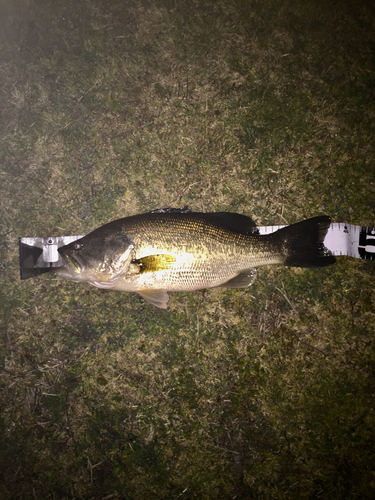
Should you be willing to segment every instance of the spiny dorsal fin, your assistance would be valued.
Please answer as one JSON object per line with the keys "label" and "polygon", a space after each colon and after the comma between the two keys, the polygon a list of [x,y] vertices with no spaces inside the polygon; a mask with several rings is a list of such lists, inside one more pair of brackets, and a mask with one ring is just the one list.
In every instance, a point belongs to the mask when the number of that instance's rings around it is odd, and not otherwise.
{"label": "spiny dorsal fin", "polygon": [[182,208],[177,208],[167,207],[153,210],[149,213],[191,213],[191,210],[186,206]]}

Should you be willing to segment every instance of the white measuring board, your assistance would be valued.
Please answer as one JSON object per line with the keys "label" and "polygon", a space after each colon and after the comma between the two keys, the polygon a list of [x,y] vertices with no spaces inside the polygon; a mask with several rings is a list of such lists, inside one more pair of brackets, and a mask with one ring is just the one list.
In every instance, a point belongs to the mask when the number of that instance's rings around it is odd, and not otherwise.
{"label": "white measuring board", "polygon": [[[48,271],[52,267],[58,267],[63,265],[62,259],[58,251],[59,248],[72,242],[83,236],[61,236],[59,237],[49,237],[19,238],[20,269],[21,279],[25,279]],[[324,242],[325,247],[335,256],[343,255],[366,260],[375,260],[375,227],[358,226],[345,223],[332,223],[329,228],[326,236]],[[260,235],[265,235],[270,234],[285,226],[279,225],[274,226],[261,226],[257,228]]]}
{"label": "white measuring board", "polygon": [[[329,228],[326,236],[324,242],[325,247],[330,250],[334,256],[344,255],[365,260],[375,260],[375,227],[370,227],[354,225],[342,222],[343,223],[332,223]],[[262,226],[258,228],[259,234],[264,235],[272,233],[285,226]]]}

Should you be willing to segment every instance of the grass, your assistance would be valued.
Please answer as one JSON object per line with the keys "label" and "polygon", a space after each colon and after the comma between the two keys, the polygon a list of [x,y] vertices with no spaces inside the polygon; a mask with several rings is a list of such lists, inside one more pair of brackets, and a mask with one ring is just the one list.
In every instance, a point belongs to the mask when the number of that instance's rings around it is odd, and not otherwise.
{"label": "grass", "polygon": [[110,220],[164,206],[184,206],[203,211],[235,211],[252,216],[259,225],[292,223],[307,217],[327,213],[335,221],[374,226],[374,64],[373,7],[371,2],[265,1],[113,1],[47,1],[3,0],[0,4],[0,176],[1,333],[0,342],[0,497],[6,499],[210,499],[373,498],[375,489],[374,450],[374,264],[342,257],[334,267],[320,270],[260,268],[256,282],[248,290],[216,289],[193,293],[172,293],[167,312],[154,308],[135,294],[118,294],[44,277],[22,282],[18,279],[18,236],[84,234]]}

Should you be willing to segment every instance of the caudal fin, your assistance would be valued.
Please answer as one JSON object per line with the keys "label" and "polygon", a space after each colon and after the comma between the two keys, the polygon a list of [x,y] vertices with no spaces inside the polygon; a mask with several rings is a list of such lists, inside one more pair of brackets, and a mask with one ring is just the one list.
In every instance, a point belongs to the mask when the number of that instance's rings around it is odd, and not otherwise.
{"label": "caudal fin", "polygon": [[276,234],[280,237],[285,250],[286,258],[284,264],[288,266],[301,267],[321,267],[330,265],[336,262],[335,258],[323,243],[331,222],[330,216],[318,216],[286,227],[278,230]]}

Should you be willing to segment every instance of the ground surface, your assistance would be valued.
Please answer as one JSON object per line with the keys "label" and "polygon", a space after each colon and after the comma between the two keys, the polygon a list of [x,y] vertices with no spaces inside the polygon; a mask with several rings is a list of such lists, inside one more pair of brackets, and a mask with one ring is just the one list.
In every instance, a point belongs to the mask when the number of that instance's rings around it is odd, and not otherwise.
{"label": "ground surface", "polygon": [[259,225],[291,223],[319,214],[358,225],[374,226],[375,31],[373,2],[277,0],[160,1],[0,0],[0,290],[1,329],[0,350],[0,499],[299,499],[373,499],[375,492],[375,339],[375,264],[341,257],[335,266],[321,270],[262,268],[250,290],[218,289],[188,294],[172,294],[168,311],[158,310],[134,294],[117,294],[46,277],[20,282],[18,271],[18,236],[84,234],[110,220],[166,206],[186,206],[199,211],[235,211],[252,216]]}

